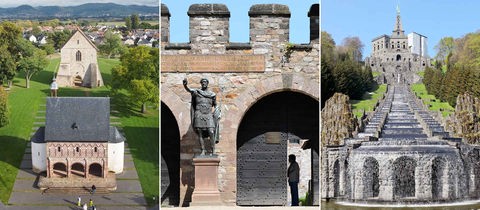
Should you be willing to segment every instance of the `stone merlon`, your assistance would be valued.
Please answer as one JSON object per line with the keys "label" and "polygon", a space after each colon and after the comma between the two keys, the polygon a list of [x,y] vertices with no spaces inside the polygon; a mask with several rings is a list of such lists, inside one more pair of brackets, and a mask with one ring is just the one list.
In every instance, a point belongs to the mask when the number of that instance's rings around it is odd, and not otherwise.
{"label": "stone merlon", "polygon": [[[310,9],[308,13],[308,17],[317,16],[319,16],[319,4],[313,4]],[[162,3],[162,7],[163,9],[163,5]]]}
{"label": "stone merlon", "polygon": [[165,4],[162,3],[161,6],[161,16],[166,16],[171,17],[171,15],[168,8]]}
{"label": "stone merlon", "polygon": [[226,17],[230,17],[230,13],[226,5],[222,4],[192,4],[189,8],[188,12],[187,13],[190,17],[197,16],[215,16]]}
{"label": "stone merlon", "polygon": [[264,15],[273,16],[290,17],[291,15],[288,6],[279,4],[256,4],[251,7],[248,13],[250,17],[252,17]]}

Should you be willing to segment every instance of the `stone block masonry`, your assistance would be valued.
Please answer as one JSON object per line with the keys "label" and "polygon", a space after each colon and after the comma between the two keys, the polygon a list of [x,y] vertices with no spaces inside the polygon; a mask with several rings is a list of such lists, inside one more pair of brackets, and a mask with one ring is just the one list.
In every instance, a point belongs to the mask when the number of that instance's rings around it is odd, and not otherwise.
{"label": "stone block masonry", "polygon": [[[291,14],[289,8],[285,5],[273,4],[261,4],[251,6],[248,14],[250,18],[250,43],[233,43],[229,41],[229,22],[230,12],[224,4],[192,4],[187,13],[190,18],[189,43],[170,43],[169,25],[170,15],[166,4],[162,4],[161,9],[162,33],[161,46],[161,101],[172,113],[175,117],[180,135],[180,139],[174,140],[168,140],[162,139],[162,144],[168,141],[180,141],[180,201],[179,205],[189,206],[195,181],[194,170],[192,163],[194,155],[199,153],[199,144],[191,126],[190,111],[191,96],[183,89],[182,80],[187,77],[190,87],[198,88],[201,77],[210,80],[209,88],[217,93],[217,102],[222,108],[222,117],[220,123],[220,142],[216,147],[220,160],[218,179],[218,185],[222,202],[226,205],[236,205],[237,200],[237,133],[240,125],[247,111],[261,99],[274,93],[288,91],[305,95],[317,101],[319,100],[319,82],[320,78],[319,53],[320,48],[319,39],[319,9],[318,4],[313,4],[309,11],[305,11],[305,21],[310,21],[310,43],[296,44],[289,43],[289,21]],[[284,163],[287,164],[287,156]]]}

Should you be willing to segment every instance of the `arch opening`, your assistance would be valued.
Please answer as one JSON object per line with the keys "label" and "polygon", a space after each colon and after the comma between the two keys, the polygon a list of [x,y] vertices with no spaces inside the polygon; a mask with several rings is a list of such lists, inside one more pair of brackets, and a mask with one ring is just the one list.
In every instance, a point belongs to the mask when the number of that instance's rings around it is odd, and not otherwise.
{"label": "arch opening", "polygon": [[85,168],[83,164],[79,163],[74,163],[73,165],[72,163],[71,170],[71,174],[78,177],[85,177]]}
{"label": "arch opening", "polygon": [[371,157],[370,157],[365,160],[363,167],[363,177],[364,195],[367,197],[378,197],[379,193],[379,167],[378,162],[375,158]]}
{"label": "arch opening", "polygon": [[400,198],[411,197],[415,197],[415,175],[416,161],[412,158],[403,156],[396,159],[393,165],[394,194],[394,199]]}
{"label": "arch opening", "polygon": [[92,163],[89,167],[89,175],[95,176],[98,177],[103,177],[103,167],[98,163]]}
{"label": "arch opening", "polygon": [[161,102],[161,146],[161,203],[175,206],[179,206],[180,194],[180,137],[179,128],[176,120],[173,113],[165,103]]}
{"label": "arch opening", "polygon": [[448,177],[445,176],[446,167],[446,163],[444,159],[442,158],[436,157],[432,162],[431,184],[432,186],[432,197],[434,200],[438,200],[444,198],[444,194],[443,194],[445,186],[444,185],[444,179]]}
{"label": "arch opening", "polygon": [[57,177],[62,178],[67,177],[67,168],[66,164],[58,162],[53,165],[53,174],[52,172],[53,177]]}
{"label": "arch opening", "polygon": [[[313,182],[313,188],[309,194],[318,201],[318,180],[311,179],[318,176],[318,161],[313,161],[315,154],[318,160],[318,147],[319,133],[318,128],[319,108],[319,102],[311,97],[301,93],[290,91],[283,91],[270,94],[262,98],[252,105],[241,120],[237,134],[237,205],[243,206],[264,205],[283,206],[287,205],[288,191],[286,172],[288,163],[287,159],[288,153],[294,152],[295,144],[305,139],[310,144],[311,152],[308,157],[297,157],[297,163],[301,159],[308,158],[311,164],[310,178]],[[299,196],[302,197],[302,184],[309,185],[300,181],[299,186]],[[297,150],[301,150],[299,145]]]}

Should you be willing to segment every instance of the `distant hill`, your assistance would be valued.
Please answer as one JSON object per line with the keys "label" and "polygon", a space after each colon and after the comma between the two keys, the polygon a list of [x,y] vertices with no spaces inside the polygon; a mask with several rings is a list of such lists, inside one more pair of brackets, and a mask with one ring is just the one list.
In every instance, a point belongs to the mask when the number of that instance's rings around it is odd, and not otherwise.
{"label": "distant hill", "polygon": [[12,8],[0,8],[0,19],[20,19],[43,18],[76,18],[99,17],[124,17],[135,13],[141,16],[158,16],[159,12],[159,7],[151,6],[129,5],[122,5],[111,3],[88,3],[83,5],[62,7],[58,6],[44,6],[34,7],[27,5],[23,5]]}

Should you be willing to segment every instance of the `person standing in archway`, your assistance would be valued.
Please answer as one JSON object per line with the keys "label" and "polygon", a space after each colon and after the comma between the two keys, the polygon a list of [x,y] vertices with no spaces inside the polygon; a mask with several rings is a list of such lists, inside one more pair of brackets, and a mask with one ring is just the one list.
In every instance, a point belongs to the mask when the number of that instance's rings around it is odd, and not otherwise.
{"label": "person standing in archway", "polygon": [[289,162],[290,164],[287,171],[288,180],[291,192],[291,197],[292,201],[291,206],[299,206],[298,188],[299,178],[299,171],[300,171],[298,163],[296,161],[296,157],[294,154],[290,154],[289,157]]}

